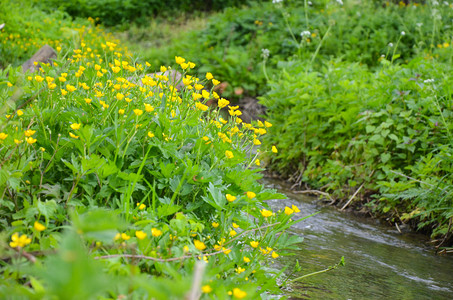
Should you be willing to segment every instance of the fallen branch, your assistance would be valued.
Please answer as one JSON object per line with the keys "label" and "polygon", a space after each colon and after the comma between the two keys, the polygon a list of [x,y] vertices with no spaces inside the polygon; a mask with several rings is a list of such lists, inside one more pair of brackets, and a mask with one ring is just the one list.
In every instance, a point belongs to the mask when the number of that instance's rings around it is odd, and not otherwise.
{"label": "fallen branch", "polygon": [[[361,185],[351,197],[348,201],[340,210],[341,211],[343,211],[352,201],[362,188],[364,186],[365,182],[365,180]],[[370,173],[369,177],[370,177],[374,174],[374,170]]]}
{"label": "fallen branch", "polygon": [[329,193],[320,191],[318,190],[304,190],[302,191],[293,191],[293,193],[298,194],[308,194],[321,195],[326,197],[331,200],[332,203],[336,201],[331,197]]}

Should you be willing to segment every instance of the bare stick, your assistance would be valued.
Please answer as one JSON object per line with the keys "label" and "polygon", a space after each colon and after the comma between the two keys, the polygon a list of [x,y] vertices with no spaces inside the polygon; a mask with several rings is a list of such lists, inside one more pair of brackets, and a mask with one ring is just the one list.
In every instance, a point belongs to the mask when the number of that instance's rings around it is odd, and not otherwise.
{"label": "bare stick", "polygon": [[352,201],[356,195],[357,195],[364,185],[364,183],[362,183],[362,184],[351,197],[348,201],[340,210],[341,211],[343,211]]}
{"label": "bare stick", "polygon": [[187,299],[190,300],[197,300],[200,298],[201,294],[201,287],[202,279],[205,267],[206,267],[206,263],[199,261],[198,261],[195,266],[194,276],[193,279],[192,286]]}

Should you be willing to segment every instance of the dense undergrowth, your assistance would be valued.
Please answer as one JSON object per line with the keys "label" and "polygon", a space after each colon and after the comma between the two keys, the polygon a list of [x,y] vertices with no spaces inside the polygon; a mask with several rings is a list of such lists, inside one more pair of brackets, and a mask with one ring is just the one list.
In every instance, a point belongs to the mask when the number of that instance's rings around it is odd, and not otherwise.
{"label": "dense undergrowth", "polygon": [[[263,140],[266,145],[278,144],[279,156],[268,159],[269,168],[295,181],[326,192],[343,204],[358,190],[354,200],[359,199],[377,214],[386,216],[391,223],[408,222],[435,237],[448,238],[452,234],[453,202],[451,191],[452,133],[451,67],[453,52],[451,47],[453,4],[449,1],[409,1],[408,5],[391,1],[363,1],[358,5],[352,1],[272,1],[275,3],[255,3],[246,9],[230,8],[212,17],[202,30],[187,30],[158,47],[148,48],[132,38],[131,46],[146,59],[159,64],[169,61],[176,53],[190,53],[194,60],[218,74],[224,94],[236,100],[245,96],[262,96],[261,101],[268,109],[268,116],[275,129]],[[134,26],[130,31],[131,35],[147,31]],[[153,31],[144,36],[152,39]]]}
{"label": "dense undergrowth", "polygon": [[[211,89],[220,82],[210,73],[202,73],[198,79],[195,64],[179,56],[162,66],[138,63],[120,44],[91,21],[65,19],[61,13],[50,15],[45,30],[38,31],[44,14],[24,0],[18,7],[15,1],[2,1],[1,21],[6,24],[0,35],[8,38],[1,47],[4,68],[0,75],[0,298],[29,299],[116,299],[124,297],[142,299],[180,299],[201,294],[203,298],[226,299],[245,299],[268,298],[281,293],[277,282],[284,272],[267,266],[299,243],[300,238],[286,234],[285,230],[297,221],[291,220],[299,211],[296,206],[286,207],[284,211],[272,212],[264,201],[285,197],[258,184],[261,154],[279,152],[275,146],[260,147],[260,138],[273,129],[270,122],[246,124],[240,120],[241,111]],[[41,45],[52,42],[59,54],[52,65],[41,64],[37,73],[23,73],[19,64]],[[177,90],[171,75],[145,76],[155,71],[171,69],[183,72],[183,88]],[[18,15],[28,12],[32,17],[22,18]],[[209,100],[218,104],[211,107],[205,104]]]}

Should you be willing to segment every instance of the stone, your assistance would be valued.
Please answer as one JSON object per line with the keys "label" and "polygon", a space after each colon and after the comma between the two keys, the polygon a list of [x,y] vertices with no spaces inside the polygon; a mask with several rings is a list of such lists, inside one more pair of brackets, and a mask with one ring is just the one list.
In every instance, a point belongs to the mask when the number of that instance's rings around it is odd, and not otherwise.
{"label": "stone", "polygon": [[[39,63],[52,63],[52,59],[53,59],[57,58],[57,54],[55,50],[50,46],[49,45],[45,45],[40,49],[28,60],[22,65],[22,69],[24,73],[28,71],[33,72],[37,71],[40,67]],[[34,65],[36,61],[38,64]]]}

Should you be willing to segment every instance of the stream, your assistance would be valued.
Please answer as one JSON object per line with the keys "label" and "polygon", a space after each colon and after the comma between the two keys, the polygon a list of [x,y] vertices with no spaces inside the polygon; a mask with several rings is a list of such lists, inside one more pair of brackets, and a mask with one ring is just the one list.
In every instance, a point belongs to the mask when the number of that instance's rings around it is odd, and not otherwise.
{"label": "stream", "polygon": [[[263,179],[265,185],[277,189],[289,198],[285,200],[272,200],[268,202],[271,208],[277,210],[293,204],[299,207],[301,211],[295,219],[318,212],[318,214],[295,225],[291,228],[292,233],[302,236],[305,240],[300,245],[300,250],[294,252],[295,256],[286,256],[282,264],[294,265],[298,258],[302,271],[293,275],[293,278],[321,270],[340,262],[341,255],[345,258],[346,266],[293,283],[289,294],[291,299],[453,299],[453,256],[437,256],[429,243],[428,237],[414,233],[399,233],[397,229],[380,224],[379,221],[345,212],[340,212],[334,207],[328,207],[316,204],[316,198],[293,193],[284,182],[271,179]],[[293,271],[289,267],[286,273]]]}

